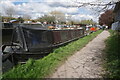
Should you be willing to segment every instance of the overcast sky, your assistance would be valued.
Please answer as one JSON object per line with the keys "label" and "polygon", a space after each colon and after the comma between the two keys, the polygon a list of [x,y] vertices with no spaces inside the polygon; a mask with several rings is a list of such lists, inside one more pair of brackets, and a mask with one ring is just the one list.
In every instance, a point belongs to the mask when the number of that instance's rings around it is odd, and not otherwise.
{"label": "overcast sky", "polygon": [[[0,8],[2,15],[6,15],[5,12],[5,8],[11,7],[15,9],[16,10],[18,15],[17,16],[23,15],[27,15],[26,14],[31,16],[34,19],[38,17],[40,17],[51,12],[52,11],[59,11],[64,13],[69,16],[72,16],[70,17],[74,20],[92,19],[97,22],[98,20],[98,14],[100,14],[96,12],[95,9],[99,9],[103,7],[92,6],[92,7],[91,6],[79,7],[80,8],[74,6],[81,5],[75,2],[77,1],[78,2],[89,3],[87,2],[97,3],[102,2],[107,3],[111,1],[113,0],[110,0],[1,0],[0,4]],[[93,9],[95,10],[91,9],[91,8],[95,8]],[[112,1],[116,1],[114,0]]]}

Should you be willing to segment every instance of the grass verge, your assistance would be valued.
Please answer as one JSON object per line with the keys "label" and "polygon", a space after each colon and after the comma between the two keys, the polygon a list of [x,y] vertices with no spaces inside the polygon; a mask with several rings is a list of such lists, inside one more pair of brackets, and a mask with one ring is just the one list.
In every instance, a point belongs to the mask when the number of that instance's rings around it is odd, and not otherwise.
{"label": "grass verge", "polygon": [[102,30],[98,31],[82,38],[76,41],[72,42],[67,45],[54,50],[53,53],[51,53],[47,56],[43,58],[38,60],[34,60],[32,59],[28,60],[26,64],[22,65],[18,65],[8,72],[4,74],[3,73],[3,78],[44,78],[53,73],[57,67],[61,65],[66,59],[77,51],[84,47],[88,42],[95,38],[98,34],[102,32]]}
{"label": "grass verge", "polygon": [[106,75],[107,78],[120,78],[120,35],[116,32],[112,30],[109,30],[109,31],[111,35],[106,41],[106,47],[105,51],[106,55],[106,62],[105,67],[108,73]]}

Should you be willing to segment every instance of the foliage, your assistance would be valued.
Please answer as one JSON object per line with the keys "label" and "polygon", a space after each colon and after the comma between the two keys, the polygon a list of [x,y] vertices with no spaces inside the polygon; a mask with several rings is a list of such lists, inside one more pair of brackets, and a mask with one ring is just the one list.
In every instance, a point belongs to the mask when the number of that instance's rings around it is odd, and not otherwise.
{"label": "foliage", "polygon": [[5,22],[9,22],[11,20],[16,20],[16,18],[12,17],[10,17],[2,16],[2,22],[7,21]]}
{"label": "foliage", "polygon": [[90,24],[88,25],[93,24],[91,25],[98,24],[92,20],[83,20],[79,21],[70,21],[67,23],[72,25],[77,24]]}
{"label": "foliage", "polygon": [[17,20],[22,23],[24,22],[24,19],[22,17],[18,17]]}
{"label": "foliage", "polygon": [[66,17],[65,14],[59,11],[53,11],[49,13],[51,14],[50,15],[55,17],[56,22],[58,23],[62,23],[66,21]]}
{"label": "foliage", "polygon": [[95,24],[97,23],[92,20],[81,20],[80,23],[83,24]]}
{"label": "foliage", "polygon": [[108,72],[107,76],[105,77],[110,78],[120,78],[120,35],[118,35],[118,33],[112,30],[108,31],[112,34],[111,35],[106,41],[106,50],[105,48],[106,56],[107,60],[106,61],[107,65],[106,63],[106,68]]}
{"label": "foliage", "polygon": [[66,24],[70,25],[79,24],[79,22],[71,20],[72,21],[68,21]]}
{"label": "foliage", "polygon": [[110,27],[113,22],[114,17],[113,10],[108,10],[106,11],[102,14],[101,15],[99,18],[99,24],[101,25],[105,25],[109,26],[110,29]]}
{"label": "foliage", "polygon": [[47,15],[43,16],[37,19],[38,21],[43,22],[54,23],[55,21],[55,17],[54,16],[50,16]]}
{"label": "foliage", "polygon": [[53,53],[51,53],[47,56],[41,59],[37,60],[30,59],[27,63],[23,65],[19,65],[15,67],[11,70],[3,75],[3,78],[43,78],[48,76],[54,72],[56,68],[62,64],[68,57],[72,55],[77,51],[81,49],[90,41],[94,38],[100,33],[103,31],[98,31],[96,32],[91,34],[85,37],[79,39],[79,40],[72,42],[65,46],[63,46],[59,48],[54,50]]}

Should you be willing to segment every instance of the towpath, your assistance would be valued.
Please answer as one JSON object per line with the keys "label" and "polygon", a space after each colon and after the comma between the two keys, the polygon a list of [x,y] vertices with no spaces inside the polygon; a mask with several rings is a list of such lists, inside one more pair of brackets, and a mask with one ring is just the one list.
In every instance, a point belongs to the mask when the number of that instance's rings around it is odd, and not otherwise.
{"label": "towpath", "polygon": [[104,70],[102,66],[102,60],[103,54],[102,56],[103,50],[105,47],[105,42],[104,44],[105,38],[106,40],[109,36],[110,35],[108,31],[104,31],[101,33],[95,38],[91,41],[83,48],[79,51],[74,54],[73,56],[69,57],[63,65],[61,65],[51,77],[52,78],[102,78],[102,75],[100,74],[104,73]]}

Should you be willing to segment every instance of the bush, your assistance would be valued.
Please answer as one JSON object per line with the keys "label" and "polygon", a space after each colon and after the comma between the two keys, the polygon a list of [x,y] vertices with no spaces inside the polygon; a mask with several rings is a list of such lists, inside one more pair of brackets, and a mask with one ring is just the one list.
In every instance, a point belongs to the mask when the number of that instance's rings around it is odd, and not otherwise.
{"label": "bush", "polygon": [[107,76],[105,77],[112,78],[120,78],[120,35],[116,32],[112,30],[109,30],[109,31],[111,35],[107,40],[106,43],[106,50],[105,48],[106,56],[106,68],[108,72]]}

